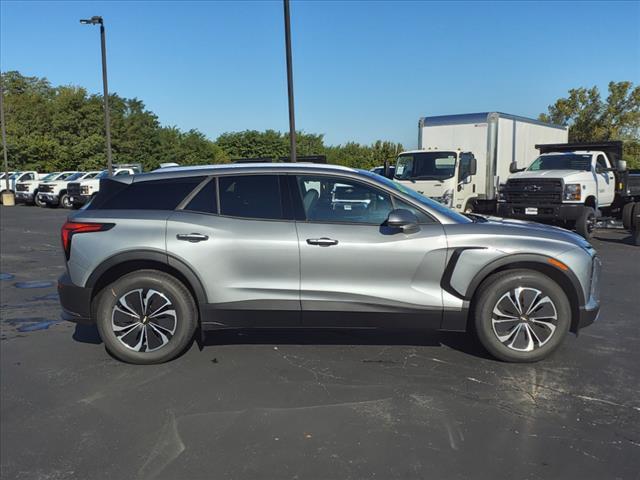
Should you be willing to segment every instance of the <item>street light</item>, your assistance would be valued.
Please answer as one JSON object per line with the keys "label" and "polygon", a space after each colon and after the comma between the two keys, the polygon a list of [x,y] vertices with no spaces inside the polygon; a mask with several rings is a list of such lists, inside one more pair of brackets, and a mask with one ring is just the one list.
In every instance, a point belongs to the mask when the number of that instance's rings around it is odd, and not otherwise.
{"label": "street light", "polygon": [[104,103],[105,126],[107,158],[107,168],[109,176],[111,176],[113,172],[112,165],[111,142],[108,97],[107,71],[106,60],[105,28],[102,16],[93,16],[89,19],[81,19],[79,23],[87,25],[100,25],[101,44],[102,64],[103,89]]}
{"label": "street light", "polygon": [[285,41],[287,74],[288,96],[289,116],[290,138],[290,162],[296,162],[296,141],[295,120],[294,105],[293,82],[292,64],[291,41],[290,21],[289,0],[284,0]]}

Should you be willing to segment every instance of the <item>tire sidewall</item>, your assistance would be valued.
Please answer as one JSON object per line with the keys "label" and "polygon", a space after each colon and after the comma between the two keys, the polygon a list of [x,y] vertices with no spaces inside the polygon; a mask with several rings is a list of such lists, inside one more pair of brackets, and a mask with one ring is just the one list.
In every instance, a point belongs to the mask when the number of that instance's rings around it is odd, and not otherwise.
{"label": "tire sidewall", "polygon": [[[484,347],[495,357],[503,361],[516,362],[533,362],[541,360],[551,354],[562,342],[571,324],[571,307],[567,297],[557,283],[542,274],[532,271],[512,271],[495,277],[482,286],[479,295],[478,301],[474,310],[475,315],[474,322],[477,335]],[[541,291],[552,300],[556,308],[558,319],[555,332],[552,337],[544,346],[537,348],[530,352],[519,352],[511,349],[500,342],[493,331],[491,320],[494,308],[499,299],[507,292],[518,286],[535,288]]]}
{"label": "tire sidewall", "polygon": [[590,240],[593,234],[593,231],[589,232],[587,225],[589,217],[591,216],[595,217],[596,215],[595,210],[591,207],[585,207],[582,213],[576,222],[575,228],[577,232],[587,240]]}
{"label": "tire sidewall", "polygon": [[[123,361],[138,364],[153,364],[166,362],[181,354],[192,341],[197,324],[197,309],[191,295],[184,285],[172,276],[161,272],[147,270],[127,274],[103,289],[97,299],[96,316],[96,322],[101,337],[106,347],[114,356]],[[177,322],[176,332],[168,344],[154,352],[137,352],[126,347],[118,340],[111,327],[112,310],[120,297],[127,292],[140,288],[152,288],[167,296],[176,310]]]}
{"label": "tire sidewall", "polygon": [[59,204],[62,207],[67,209],[71,208],[71,204],[69,201],[69,195],[67,194],[63,194],[60,199]]}

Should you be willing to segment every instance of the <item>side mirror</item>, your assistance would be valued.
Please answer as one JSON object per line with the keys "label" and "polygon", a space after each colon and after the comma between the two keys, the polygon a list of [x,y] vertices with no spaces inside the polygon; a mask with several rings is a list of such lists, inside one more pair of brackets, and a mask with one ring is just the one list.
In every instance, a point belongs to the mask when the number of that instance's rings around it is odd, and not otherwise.
{"label": "side mirror", "polygon": [[468,171],[469,176],[472,176],[476,174],[477,172],[477,161],[475,157],[471,157],[469,163],[469,173]]}
{"label": "side mirror", "polygon": [[617,170],[621,172],[623,172],[627,170],[627,162],[624,160],[618,160],[617,163]]}
{"label": "side mirror", "polygon": [[386,222],[389,227],[401,229],[405,233],[411,233],[419,230],[418,219],[414,213],[405,209],[395,209],[390,212]]}
{"label": "side mirror", "polygon": [[516,162],[511,162],[509,166],[509,172],[511,173],[515,173],[520,172],[526,170],[523,168],[518,168]]}

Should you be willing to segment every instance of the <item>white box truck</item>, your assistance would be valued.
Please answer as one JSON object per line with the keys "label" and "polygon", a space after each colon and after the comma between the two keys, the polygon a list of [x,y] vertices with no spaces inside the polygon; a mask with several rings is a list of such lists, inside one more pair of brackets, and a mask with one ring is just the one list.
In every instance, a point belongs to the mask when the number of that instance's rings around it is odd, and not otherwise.
{"label": "white box truck", "polygon": [[397,158],[394,179],[402,184],[457,210],[468,212],[495,213],[499,185],[507,180],[511,169],[527,167],[538,155],[535,144],[550,143],[564,143],[568,141],[568,128],[523,117],[496,112],[424,117],[419,120],[418,150],[403,152]]}

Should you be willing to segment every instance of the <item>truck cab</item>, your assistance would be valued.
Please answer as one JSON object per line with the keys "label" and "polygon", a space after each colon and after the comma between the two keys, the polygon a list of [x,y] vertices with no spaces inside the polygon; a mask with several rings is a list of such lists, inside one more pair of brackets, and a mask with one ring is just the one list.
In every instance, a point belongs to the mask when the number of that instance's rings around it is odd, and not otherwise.
{"label": "truck cab", "polygon": [[599,218],[619,218],[624,204],[635,199],[639,194],[636,176],[627,172],[624,162],[618,162],[622,154],[622,142],[602,142],[593,144],[564,144],[538,145],[541,154],[527,168],[520,170],[515,169],[505,184],[501,186],[498,202],[498,216],[533,220],[538,222],[557,223],[575,230],[589,240]]}
{"label": "truck cab", "polygon": [[14,172],[9,172],[8,183],[9,187],[7,191],[7,179],[3,177],[0,184],[0,193],[10,192],[16,194],[16,187],[18,183],[26,182],[40,179],[39,178],[39,174],[35,171],[18,171]]}
{"label": "truck cab", "polygon": [[477,169],[477,163],[473,152],[449,151],[432,151],[416,150],[402,153],[398,156],[394,176],[394,180],[424,195],[432,198],[447,206],[463,209],[469,204],[468,200],[476,195],[476,189],[472,181]]}

